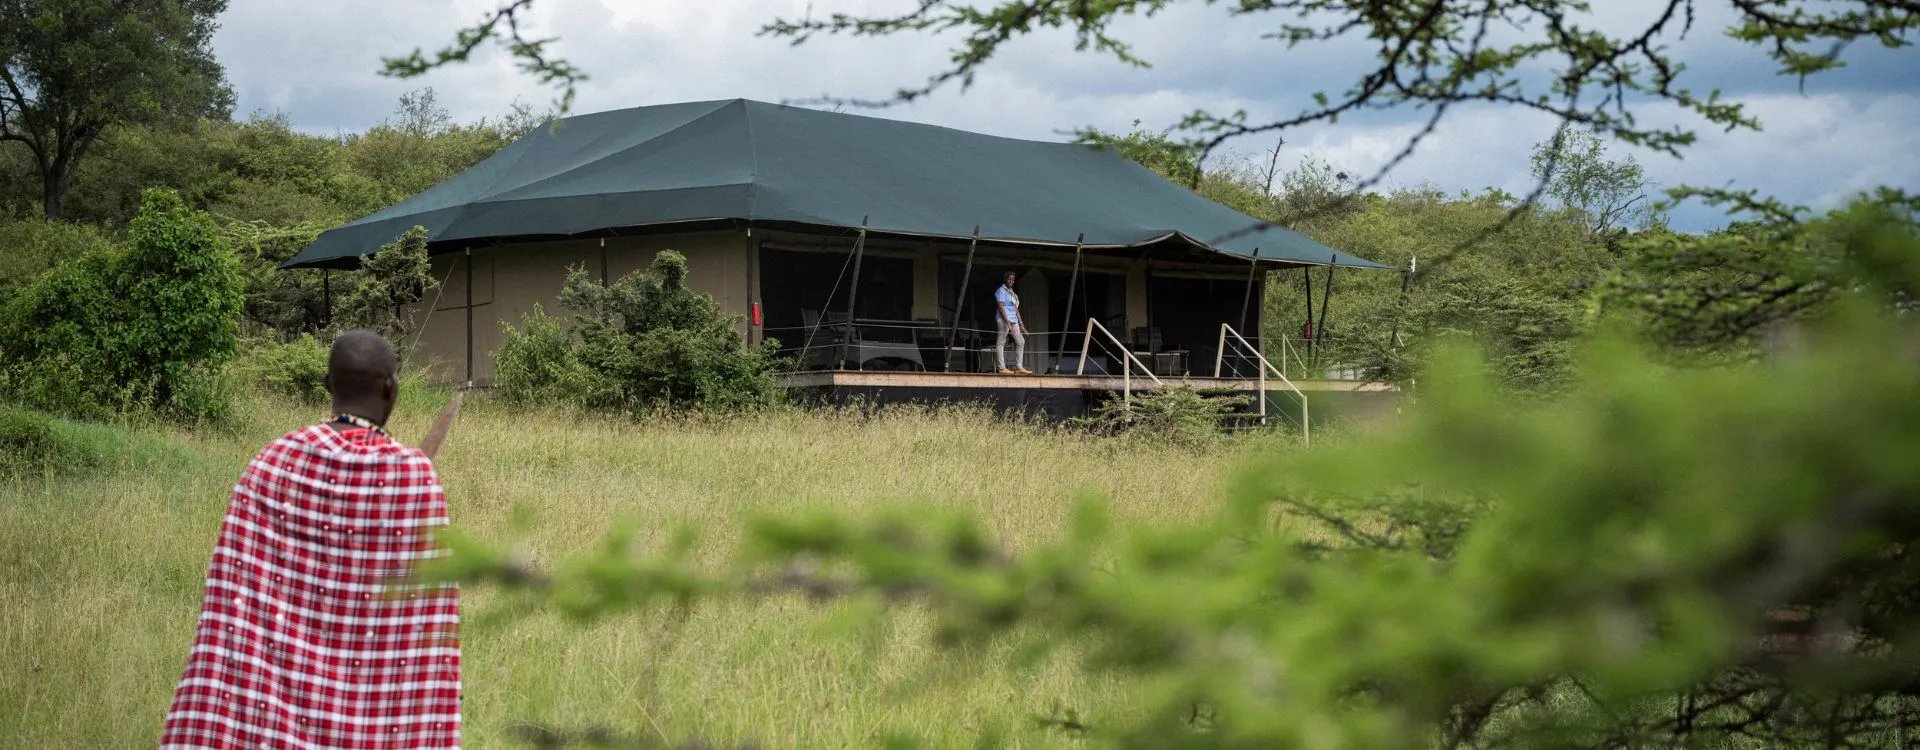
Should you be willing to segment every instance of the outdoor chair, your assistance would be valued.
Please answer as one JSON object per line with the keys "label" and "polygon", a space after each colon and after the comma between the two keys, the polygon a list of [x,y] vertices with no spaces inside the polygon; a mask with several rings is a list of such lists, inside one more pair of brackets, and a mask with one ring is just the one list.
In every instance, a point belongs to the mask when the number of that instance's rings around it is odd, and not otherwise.
{"label": "outdoor chair", "polygon": [[1157,376],[1182,376],[1188,373],[1188,351],[1177,346],[1169,346],[1164,341],[1160,329],[1155,327],[1132,328],[1132,353]]}
{"label": "outdoor chair", "polygon": [[876,340],[866,337],[857,323],[851,327],[854,338],[847,340],[847,317],[845,313],[827,312],[824,316],[818,311],[802,309],[803,339],[811,338],[811,345],[802,355],[802,366],[807,369],[838,369],[842,364],[839,358],[843,347],[847,353],[845,363],[859,369],[924,371],[925,367],[918,343]]}

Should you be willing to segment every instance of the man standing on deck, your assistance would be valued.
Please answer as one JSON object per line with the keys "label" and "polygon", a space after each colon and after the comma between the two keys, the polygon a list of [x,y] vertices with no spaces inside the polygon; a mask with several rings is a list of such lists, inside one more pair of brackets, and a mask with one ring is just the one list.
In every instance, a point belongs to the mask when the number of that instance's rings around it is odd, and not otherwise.
{"label": "man standing on deck", "polygon": [[456,407],[450,407],[419,449],[401,445],[382,430],[397,397],[396,356],[386,341],[372,331],[350,331],[333,342],[326,381],[335,416],[326,423],[301,428],[274,441],[252,460],[234,488],[208,572],[197,633],[165,724],[161,748],[449,748],[459,746],[461,734],[457,589],[452,586],[408,583],[414,564],[442,553],[430,534],[447,522],[444,495],[431,460]]}
{"label": "man standing on deck", "polygon": [[[996,341],[996,361],[998,374],[1032,374],[1023,366],[1027,330],[1019,313],[1019,297],[1014,291],[1016,272],[1009,271],[1004,274],[1003,283],[995,292],[998,333]],[[1015,368],[1008,369],[1004,350],[1010,335],[1015,343]]]}

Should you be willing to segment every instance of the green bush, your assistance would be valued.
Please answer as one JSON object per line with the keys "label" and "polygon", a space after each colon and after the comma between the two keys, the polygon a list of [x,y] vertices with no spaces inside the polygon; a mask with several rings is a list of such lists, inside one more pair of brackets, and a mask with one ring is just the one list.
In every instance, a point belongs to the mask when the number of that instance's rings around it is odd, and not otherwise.
{"label": "green bush", "polygon": [[418,325],[413,315],[414,305],[440,284],[432,277],[424,227],[414,226],[394,241],[361,258],[361,268],[353,274],[355,282],[341,299],[339,306],[340,321],[344,327],[373,329],[389,339],[404,360]]}
{"label": "green bush", "polygon": [[293,398],[304,404],[323,404],[329,399],[324,386],[324,378],[327,372],[329,347],[310,333],[302,333],[293,340],[285,342],[262,341],[251,344],[235,364],[235,368],[251,387],[265,393]]}
{"label": "green bush", "polygon": [[1097,432],[1195,449],[1203,448],[1224,437],[1227,420],[1252,400],[1246,396],[1209,395],[1188,387],[1172,387],[1161,390],[1136,393],[1129,399],[1114,398],[1096,406],[1090,416],[1078,421]]}
{"label": "green bush", "polygon": [[177,444],[162,436],[129,430],[125,425],[106,425],[64,420],[45,413],[16,407],[0,405],[0,479],[99,471],[111,469],[143,469],[166,465],[177,465],[184,457]]}
{"label": "green bush", "polygon": [[73,447],[63,442],[55,431],[53,419],[45,414],[9,407],[0,407],[0,474],[15,474],[31,472],[55,466],[64,466],[75,459]]}
{"label": "green bush", "polygon": [[147,192],[141,211],[130,227],[131,245],[124,253],[101,247],[34,280],[0,308],[0,355],[4,355],[3,394],[28,405],[75,416],[97,416],[101,413],[152,410],[173,418],[216,419],[225,415],[224,390],[218,371],[234,354],[243,292],[236,258],[218,239],[210,217],[187,209],[172,191],[155,190]]}
{"label": "green bush", "polygon": [[537,305],[520,327],[503,324],[504,342],[494,355],[496,374],[496,392],[508,401],[521,404],[542,403],[564,403],[581,400],[573,388],[589,380],[581,374],[573,357],[573,340],[562,321],[546,313],[543,307]]}
{"label": "green bush", "polygon": [[0,221],[0,304],[36,278],[66,263],[93,252],[106,251],[112,247],[111,241],[93,226],[69,222],[34,218],[30,219]]}
{"label": "green bush", "polygon": [[112,442],[69,423],[64,423],[45,413],[13,407],[0,406],[0,477],[15,477],[49,473],[64,473],[92,469],[105,464],[114,447]]}
{"label": "green bush", "polygon": [[497,387],[507,399],[523,402],[561,403],[637,414],[657,410],[730,410],[771,404],[779,397],[772,376],[773,342],[756,348],[744,347],[732,325],[738,321],[721,313],[711,297],[685,288],[686,259],[676,251],[663,250],[647,270],[628,275],[608,286],[590,279],[581,268],[571,269],[560,295],[561,303],[576,313],[570,327],[538,310],[517,330],[509,325],[504,346],[495,353]]}

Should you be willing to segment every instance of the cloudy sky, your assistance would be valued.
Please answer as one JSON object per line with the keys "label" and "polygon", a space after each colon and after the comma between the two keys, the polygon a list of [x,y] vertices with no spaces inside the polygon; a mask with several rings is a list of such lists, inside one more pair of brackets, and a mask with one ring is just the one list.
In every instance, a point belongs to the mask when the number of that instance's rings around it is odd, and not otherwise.
{"label": "cloudy sky", "polygon": [[[1277,118],[1311,106],[1313,91],[1341,91],[1368,65],[1368,48],[1353,43],[1294,50],[1261,38],[1278,20],[1233,18],[1218,6],[1190,2],[1151,19],[1129,19],[1114,28],[1154,65],[1145,71],[1088,53],[1074,53],[1069,36],[1049,32],[1012,44],[965,92],[955,88],[916,103],[872,114],[1022,138],[1064,140],[1079,126],[1125,131],[1136,121],[1157,131],[1197,108]],[[560,37],[551,50],[588,71],[574,110],[588,112],[667,102],[741,97],[777,101],[826,95],[877,98],[939,70],[947,58],[947,39],[918,36],[855,39],[823,38],[798,47],[754,34],[767,20],[844,10],[898,13],[917,5],[913,0],[539,0],[530,21],[540,35]],[[1875,184],[1920,188],[1920,50],[1888,51],[1862,43],[1842,52],[1849,67],[1805,82],[1778,77],[1762,52],[1725,39],[1717,0],[1708,0],[1691,36],[1669,42],[1689,67],[1681,83],[1700,92],[1718,88],[1765,123],[1762,132],[1723,133],[1708,127],[1683,161],[1615,145],[1612,153],[1638,157],[1655,183],[1754,186],[1794,202],[1825,208]],[[457,0],[396,3],[389,0],[232,0],[215,45],[239,98],[239,112],[280,111],[305,131],[324,133],[365,129],[388,115],[401,92],[428,85],[459,120],[503,113],[516,99],[547,108],[555,94],[515,70],[505,54],[491,49],[471,62],[406,82],[377,76],[381,57],[444,44],[454,30],[479,18],[495,0]],[[1509,109],[1460,109],[1388,178],[1388,185],[1525,191],[1530,146],[1551,134],[1551,121]],[[1408,108],[1287,134],[1286,160],[1319,159],[1358,173],[1369,173],[1397,151],[1422,115]],[[1597,22],[1622,29],[1647,17],[1654,0],[1606,0]],[[1684,206],[1673,218],[1679,229],[1704,230],[1724,221],[1714,210]],[[1236,142],[1242,154],[1266,149],[1269,142]],[[1647,118],[1679,118],[1671,109],[1648,108]]]}

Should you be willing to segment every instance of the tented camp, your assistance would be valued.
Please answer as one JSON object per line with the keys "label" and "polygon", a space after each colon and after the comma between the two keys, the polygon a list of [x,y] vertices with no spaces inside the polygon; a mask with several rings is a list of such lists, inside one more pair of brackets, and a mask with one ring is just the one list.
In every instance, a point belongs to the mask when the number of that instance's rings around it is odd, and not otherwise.
{"label": "tented camp", "polygon": [[[987,394],[1004,403],[1045,401],[1070,411],[1092,392],[1149,389],[1184,378],[1251,390],[1294,389],[1278,361],[1259,362],[1261,297],[1266,273],[1288,268],[1382,268],[1207,200],[1112,152],[1083,145],[1019,140],[892,120],[740,100],[650,106],[570,117],[536,130],[474,167],[404,202],[327,232],[286,264],[292,268],[346,268],[416,224],[428,229],[435,277],[445,279],[420,334],[418,349],[446,379],[488,383],[503,321],[516,323],[539,302],[550,309],[570,265],[607,279],[644,267],[659,250],[670,247],[688,256],[691,283],[740,316],[744,341],[777,340],[795,364],[787,385],[841,395],[896,396]],[[992,375],[993,288],[1013,270],[1031,331],[1023,379]]]}

